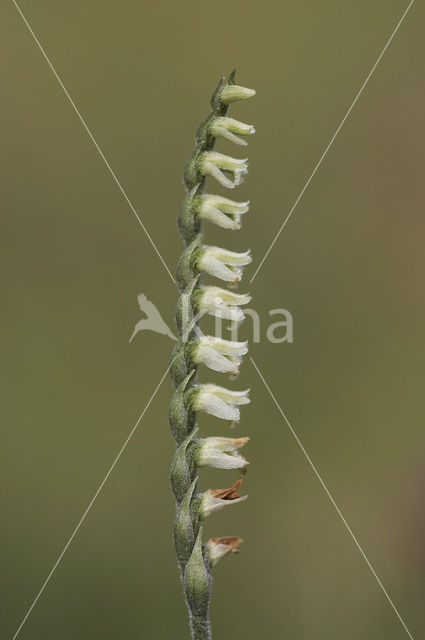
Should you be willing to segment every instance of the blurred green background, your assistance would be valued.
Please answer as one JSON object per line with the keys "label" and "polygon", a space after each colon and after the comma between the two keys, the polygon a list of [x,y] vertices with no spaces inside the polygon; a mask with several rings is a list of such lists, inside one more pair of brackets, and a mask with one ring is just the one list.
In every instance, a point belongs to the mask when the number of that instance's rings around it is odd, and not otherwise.
{"label": "blurred green background", "polygon": [[[425,594],[424,257],[424,6],[416,2],[250,289],[262,323],[262,340],[250,351],[416,640],[425,634],[423,599]],[[1,638],[11,638],[165,370],[173,343],[162,335],[142,333],[129,345],[127,341],[140,315],[136,295],[143,291],[171,326],[178,292],[113,180],[11,1],[1,5],[2,163],[1,209],[2,345],[2,415]],[[252,101],[232,105],[230,115],[255,125],[258,133],[249,141],[250,175],[234,197],[253,202],[239,234],[204,227],[209,241],[237,250],[252,247],[254,261],[245,276],[245,286],[408,4],[402,1],[202,2],[23,1],[19,4],[171,270],[183,248],[174,222],[183,193],[182,169],[193,146],[194,129],[208,111],[209,97],[219,77],[237,67],[237,79],[259,93]],[[241,555],[228,558],[217,567],[212,609],[214,638],[401,639],[407,635],[248,359],[234,388],[252,387],[252,405],[243,409],[238,434],[252,436],[246,454],[252,463],[245,484],[249,502],[209,518],[206,536],[237,535],[245,539]],[[188,639],[187,621],[171,538],[174,505],[167,476],[174,446],[166,420],[172,385],[167,378],[20,633],[21,639]],[[294,344],[269,344],[265,339],[269,308],[288,308],[294,316]],[[230,471],[204,474],[205,486],[226,486],[234,480]],[[227,425],[201,418],[202,434],[224,433]],[[241,155],[240,150],[220,142],[219,150]]]}

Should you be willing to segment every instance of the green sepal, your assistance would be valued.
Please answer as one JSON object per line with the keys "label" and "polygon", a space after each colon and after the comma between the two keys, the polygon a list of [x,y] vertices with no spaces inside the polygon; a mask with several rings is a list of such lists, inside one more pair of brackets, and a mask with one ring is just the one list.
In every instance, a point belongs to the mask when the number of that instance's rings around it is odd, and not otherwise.
{"label": "green sepal", "polygon": [[193,359],[194,350],[199,342],[193,338],[188,341],[178,340],[175,346],[172,354],[170,370],[170,374],[175,388],[179,386],[187,375],[196,372],[197,366]]}
{"label": "green sepal", "polygon": [[177,264],[177,273],[176,271],[177,282],[181,291],[184,291],[190,282],[200,273],[197,267],[197,263],[202,251],[201,244],[202,246],[202,236],[199,234],[182,253]]}
{"label": "green sepal", "polygon": [[192,623],[199,619],[205,619],[208,615],[211,594],[212,580],[211,574],[204,560],[202,544],[202,527],[200,527],[195,543],[184,573],[183,580],[187,602],[193,619]]}
{"label": "green sepal", "polygon": [[170,474],[171,486],[178,505],[182,501],[192,482],[196,471],[195,455],[193,450],[190,445],[198,429],[196,427],[192,432],[178,447],[173,458]]}
{"label": "green sepal", "polygon": [[185,167],[183,176],[185,185],[188,190],[192,190],[196,185],[200,183],[202,188],[205,181],[205,177],[201,173],[199,169],[199,163],[201,154],[205,150],[198,148],[200,147],[195,147],[186,164]]}
{"label": "green sepal", "polygon": [[193,518],[191,507],[192,497],[199,477],[196,477],[191,484],[179,506],[178,505],[174,526],[174,542],[179,562],[182,569],[185,567],[189,559],[199,527],[199,518]]}
{"label": "green sepal", "polygon": [[226,78],[223,76],[219,81],[211,97],[210,102],[210,106],[213,111],[217,111],[222,106],[221,104],[220,97],[220,93],[223,87],[226,83]]}
{"label": "green sepal", "polygon": [[182,381],[172,396],[169,412],[169,420],[171,431],[178,445],[180,444],[195,427],[196,419],[196,412],[191,409],[191,401],[193,394],[191,388],[188,388],[189,383],[194,375],[195,371],[191,371]]}
{"label": "green sepal", "polygon": [[195,295],[196,289],[200,276],[199,274],[190,281],[186,288],[179,298],[176,309],[175,320],[179,335],[184,341],[187,341],[196,335],[196,325],[195,318],[197,311],[194,310],[198,308],[198,296]]}
{"label": "green sepal", "polygon": [[201,204],[201,197],[202,187],[201,183],[197,183],[189,192],[184,199],[181,205],[178,218],[178,227],[186,245],[190,244],[198,233],[199,234],[201,230],[201,221],[198,216],[198,214]]}
{"label": "green sepal", "polygon": [[216,112],[212,112],[201,122],[196,131],[196,140],[197,148],[202,151],[211,151],[214,147],[216,139],[211,133],[211,123],[217,116]]}

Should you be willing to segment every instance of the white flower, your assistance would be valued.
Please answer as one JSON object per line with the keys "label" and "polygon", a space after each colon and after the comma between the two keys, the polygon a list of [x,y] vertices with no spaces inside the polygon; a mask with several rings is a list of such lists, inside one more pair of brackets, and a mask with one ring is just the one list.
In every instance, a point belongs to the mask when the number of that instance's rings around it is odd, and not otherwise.
{"label": "white flower", "polygon": [[216,137],[221,136],[239,145],[247,146],[247,142],[238,136],[242,135],[250,135],[255,133],[255,129],[254,126],[246,124],[232,118],[224,117],[217,117],[211,122],[210,128],[211,134]]}
{"label": "white flower", "polygon": [[221,90],[220,95],[221,102],[226,105],[232,102],[239,100],[246,99],[252,97],[256,95],[256,91],[252,89],[247,88],[237,85],[228,85]]}
{"label": "white flower", "polygon": [[199,165],[200,173],[205,176],[209,175],[215,177],[221,185],[229,188],[233,188],[241,183],[243,176],[247,173],[248,169],[247,158],[243,159],[238,159],[213,151],[207,151],[202,154]]}
{"label": "white flower", "polygon": [[223,537],[219,538],[212,538],[207,541],[206,546],[211,564],[215,566],[221,558],[225,556],[229,553],[240,553],[239,545],[243,542],[242,538],[236,537]]}
{"label": "white flower", "polygon": [[218,195],[213,195],[205,194],[201,196],[201,204],[198,213],[199,218],[211,221],[221,227],[234,230],[241,229],[240,220],[242,215],[248,211],[249,207],[249,201],[245,202],[236,202]]}
{"label": "white flower", "polygon": [[242,391],[232,391],[213,384],[204,384],[199,386],[194,396],[192,408],[196,411],[200,410],[210,414],[216,417],[234,422],[238,422],[240,418],[240,412],[237,405],[249,404],[250,400],[248,397],[249,389]]}
{"label": "white flower", "polygon": [[238,449],[245,445],[249,441],[248,437],[237,438],[215,437],[209,437],[200,440],[200,448],[197,457],[197,464],[199,467],[206,466],[222,469],[244,469],[249,463],[238,453]]}
{"label": "white flower", "polygon": [[238,307],[250,303],[251,297],[246,294],[237,294],[231,291],[223,289],[219,287],[212,286],[208,286],[201,289],[198,305],[198,310],[201,314],[205,313],[236,322],[241,322],[245,317],[243,311]]}
{"label": "white flower", "polygon": [[199,509],[201,518],[204,518],[214,512],[222,509],[229,505],[238,503],[246,500],[248,496],[240,496],[237,490],[242,483],[242,479],[238,479],[231,488],[219,490],[220,489],[213,490],[211,489],[204,492]]}
{"label": "white flower", "polygon": [[225,281],[235,283],[241,280],[243,270],[242,267],[252,262],[249,250],[242,253],[234,252],[214,246],[206,246],[204,245],[201,250],[197,262],[198,269]]}
{"label": "white flower", "polygon": [[201,336],[192,354],[193,361],[197,364],[204,364],[211,369],[223,373],[228,373],[234,375],[239,374],[239,368],[242,358],[248,351],[247,342],[235,342],[211,336]]}

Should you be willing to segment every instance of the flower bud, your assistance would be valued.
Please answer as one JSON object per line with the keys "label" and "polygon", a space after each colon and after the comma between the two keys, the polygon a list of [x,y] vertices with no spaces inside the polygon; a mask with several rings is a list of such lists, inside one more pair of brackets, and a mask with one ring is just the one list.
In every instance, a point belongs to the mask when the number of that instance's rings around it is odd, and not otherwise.
{"label": "flower bud", "polygon": [[246,99],[257,95],[255,90],[236,85],[229,84],[223,88],[220,92],[220,99],[223,104],[227,105],[235,101]]}
{"label": "flower bud", "polygon": [[198,441],[199,447],[195,456],[197,466],[201,467],[206,466],[222,469],[245,469],[249,463],[245,458],[238,453],[238,449],[242,447],[249,441],[248,437],[237,438],[215,437],[209,437]]}
{"label": "flower bud", "polygon": [[220,184],[228,188],[233,188],[241,183],[244,175],[248,172],[247,158],[243,159],[238,159],[213,151],[208,151],[201,154],[199,158],[199,171],[202,176],[210,176],[215,177]]}
{"label": "flower bud", "polygon": [[241,497],[237,490],[243,482],[239,478],[230,488],[224,489],[212,489],[205,491],[201,500],[199,510],[200,516],[203,520],[205,518],[214,512],[222,509],[229,505],[238,503],[246,500],[248,496],[246,495]]}
{"label": "flower bud", "polygon": [[213,568],[216,565],[220,559],[230,553],[240,553],[239,545],[243,542],[242,538],[236,537],[222,537],[220,538],[212,538],[205,543],[206,553]]}
{"label": "flower bud", "polygon": [[243,135],[250,135],[255,133],[255,128],[251,125],[246,124],[232,118],[224,117],[218,117],[213,119],[209,125],[209,129],[212,135],[215,137],[221,136],[239,145],[246,146],[247,142],[238,136]]}
{"label": "flower bud", "polygon": [[204,384],[198,386],[192,397],[191,404],[191,408],[195,411],[203,411],[216,417],[232,421],[233,422],[238,422],[240,418],[240,413],[237,405],[249,404],[250,400],[248,397],[249,389],[242,391],[232,391],[213,384]]}

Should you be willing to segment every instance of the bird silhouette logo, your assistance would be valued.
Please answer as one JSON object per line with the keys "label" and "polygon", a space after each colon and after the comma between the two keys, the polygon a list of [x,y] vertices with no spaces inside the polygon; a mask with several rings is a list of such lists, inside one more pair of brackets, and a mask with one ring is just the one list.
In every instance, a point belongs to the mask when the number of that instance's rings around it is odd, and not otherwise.
{"label": "bird silhouette logo", "polygon": [[144,330],[150,330],[167,336],[176,342],[176,338],[162,318],[161,314],[153,303],[147,299],[147,297],[142,293],[138,295],[138,302],[140,309],[147,317],[140,320],[135,326],[133,333],[130,338],[129,342],[131,342],[137,333]]}

